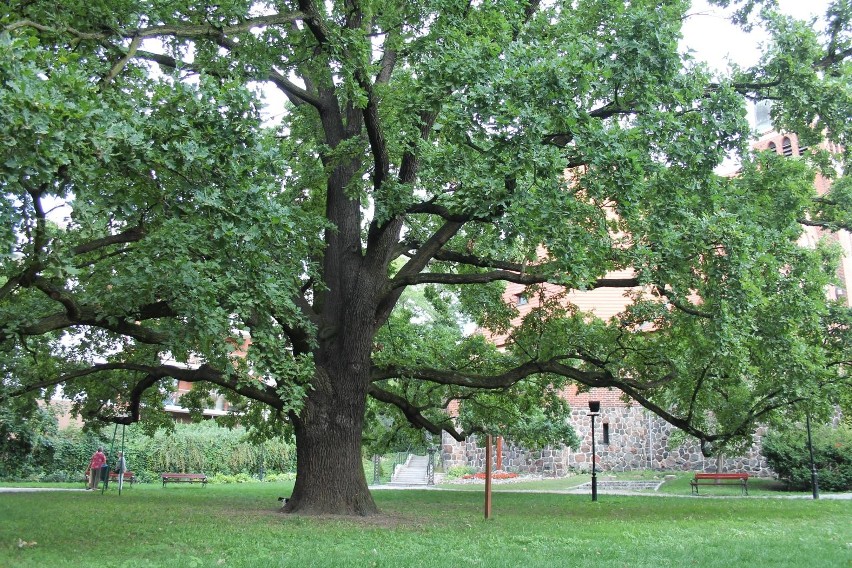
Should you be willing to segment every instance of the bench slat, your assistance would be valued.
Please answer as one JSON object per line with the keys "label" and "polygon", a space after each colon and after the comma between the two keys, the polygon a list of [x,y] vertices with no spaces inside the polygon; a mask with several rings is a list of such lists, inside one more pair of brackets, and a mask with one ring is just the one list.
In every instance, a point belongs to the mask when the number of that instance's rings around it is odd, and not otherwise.
{"label": "bench slat", "polygon": [[[135,475],[133,471],[125,471],[123,475],[124,481],[133,484],[136,480]],[[110,481],[118,481],[119,475],[117,472],[110,472],[109,477]]]}
{"label": "bench slat", "polygon": [[748,473],[696,473],[695,476],[696,479],[748,479],[749,475]]}
{"label": "bench slat", "polygon": [[205,486],[208,480],[206,474],[188,473],[162,473],[161,476],[164,487],[169,482],[187,482],[191,483],[198,482]]}

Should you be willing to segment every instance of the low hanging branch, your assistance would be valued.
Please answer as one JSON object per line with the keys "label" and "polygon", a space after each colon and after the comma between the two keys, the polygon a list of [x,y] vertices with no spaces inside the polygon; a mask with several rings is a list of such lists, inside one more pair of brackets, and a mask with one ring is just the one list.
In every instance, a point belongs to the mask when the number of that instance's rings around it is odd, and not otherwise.
{"label": "low hanging branch", "polygon": [[171,378],[191,383],[200,382],[207,382],[232,391],[251,399],[265,403],[278,410],[283,409],[283,403],[273,387],[266,385],[258,380],[254,385],[229,376],[209,365],[202,365],[193,369],[171,365],[149,365],[127,362],[98,364],[40,381],[35,382],[10,391],[6,396],[10,398],[37,391],[54,387],[61,384],[69,384],[78,379],[112,371],[124,371],[144,374],[144,378],[137,382],[132,390],[128,403],[134,411],[126,423],[139,421],[138,408],[139,402],[144,392],[156,385],[161,380]]}
{"label": "low hanging branch", "polygon": [[140,39],[171,37],[190,39],[217,38],[222,36],[242,33],[263,27],[280,26],[304,19],[305,15],[299,11],[292,12],[260,16],[248,18],[237,24],[218,26],[209,23],[198,25],[189,24],[177,25],[158,25],[147,27],[97,32],[84,32],[70,26],[62,27],[53,27],[44,25],[29,19],[16,21],[5,26],[4,30],[10,32],[18,29],[30,27],[39,31],[56,35],[69,35],[79,40],[85,41],[90,40],[102,41],[117,37],[128,39]]}

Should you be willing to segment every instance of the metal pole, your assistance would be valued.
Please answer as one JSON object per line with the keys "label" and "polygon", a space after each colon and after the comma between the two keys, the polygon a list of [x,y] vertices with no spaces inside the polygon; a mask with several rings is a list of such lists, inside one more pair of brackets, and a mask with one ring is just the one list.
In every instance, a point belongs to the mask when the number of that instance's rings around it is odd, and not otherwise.
{"label": "metal pole", "polygon": [[126,461],[124,453],[125,449],[125,443],[126,425],[122,423],[122,428],[121,457],[118,463],[118,493],[120,497],[123,488],[124,474],[126,470]]}
{"label": "metal pole", "polygon": [[380,475],[380,468],[381,456],[378,454],[374,454],[373,459],[373,484],[380,484],[381,480]]}
{"label": "metal pole", "polygon": [[593,502],[597,501],[597,489],[596,466],[595,434],[595,415],[594,413],[591,414],[592,444],[592,484],[591,488],[592,492],[592,500]]}
{"label": "metal pole", "polygon": [[492,449],[492,437],[489,433],[486,437],[485,466],[485,520],[490,519],[492,507],[491,496],[491,471]]}
{"label": "metal pole", "polygon": [[109,453],[106,461],[101,469],[100,473],[102,486],[101,492],[102,496],[108,485],[110,468],[108,467],[109,459],[114,459],[114,447],[115,441],[117,434],[117,430],[118,424],[116,421],[114,429],[114,433],[111,444]]}
{"label": "metal pole", "polygon": [[812,488],[812,495],[815,500],[819,498],[818,477],[817,469],[815,465],[811,434],[811,430],[809,412],[806,415],[806,424],[808,448],[809,449],[811,470]]}
{"label": "metal pole", "polygon": [[427,450],[428,454],[427,471],[427,485],[435,485],[435,477],[434,473],[435,467],[435,456],[436,448],[433,446],[429,446]]}

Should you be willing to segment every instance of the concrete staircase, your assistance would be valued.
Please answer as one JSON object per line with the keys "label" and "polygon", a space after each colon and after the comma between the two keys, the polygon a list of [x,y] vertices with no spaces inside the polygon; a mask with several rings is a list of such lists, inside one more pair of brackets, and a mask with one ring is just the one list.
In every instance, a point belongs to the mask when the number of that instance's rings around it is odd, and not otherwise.
{"label": "concrete staircase", "polygon": [[395,470],[389,483],[390,485],[405,486],[427,486],[427,478],[428,456],[423,456],[409,455],[406,463],[398,465]]}

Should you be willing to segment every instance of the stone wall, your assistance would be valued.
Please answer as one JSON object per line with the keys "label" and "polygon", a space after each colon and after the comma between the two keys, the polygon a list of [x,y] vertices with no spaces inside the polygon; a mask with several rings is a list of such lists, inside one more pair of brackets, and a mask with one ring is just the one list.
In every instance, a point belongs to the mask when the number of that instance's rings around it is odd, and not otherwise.
{"label": "stone wall", "polygon": [[[553,448],[549,447],[539,451],[533,451],[504,442],[502,449],[502,470],[519,473],[530,474],[538,474],[546,476],[561,477],[568,475],[571,450],[566,447]],[[481,446],[476,436],[472,436],[463,442],[457,442],[445,434],[442,445],[442,457],[445,467],[465,465],[473,467],[480,471],[485,469],[485,447]]]}
{"label": "stone wall", "polygon": [[[668,423],[637,405],[603,408],[595,423],[596,452],[598,456],[597,470],[617,472],[639,470],[682,471],[716,471],[717,461],[715,457],[704,458],[696,441],[689,439],[677,447],[669,447],[669,439],[674,430]],[[515,446],[508,442],[503,443],[502,470],[558,477],[565,476],[571,471],[589,471],[591,467],[591,422],[587,411],[578,409],[572,412],[572,423],[582,443],[574,450],[563,447],[532,451]],[[484,450],[473,436],[465,442],[457,442],[445,434],[442,443],[442,457],[445,467],[468,465],[480,470],[484,470]],[[744,456],[725,458],[722,471],[742,471],[758,476],[771,476],[772,472],[759,452],[758,442]],[[605,429],[608,433],[608,444],[604,438]]]}

